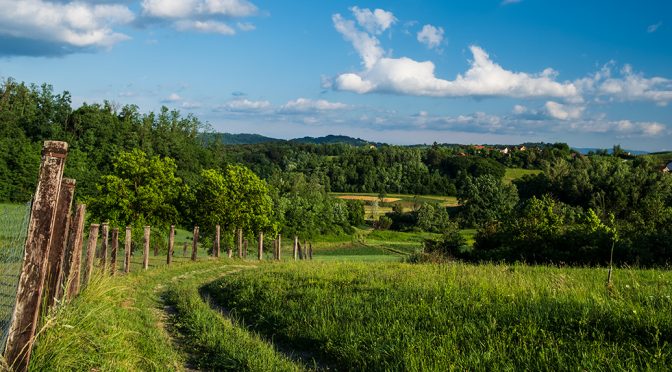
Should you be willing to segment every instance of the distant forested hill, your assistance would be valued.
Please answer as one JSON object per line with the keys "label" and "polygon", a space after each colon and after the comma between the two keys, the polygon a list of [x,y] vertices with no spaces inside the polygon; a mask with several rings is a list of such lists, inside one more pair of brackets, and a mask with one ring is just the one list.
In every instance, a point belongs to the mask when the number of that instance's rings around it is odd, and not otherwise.
{"label": "distant forested hill", "polygon": [[283,140],[272,138],[257,134],[249,134],[243,133],[239,134],[225,133],[207,133],[202,136],[207,140],[211,139],[218,138],[222,144],[227,145],[257,144],[270,142],[283,141]]}
{"label": "distant forested hill", "polygon": [[375,143],[358,138],[351,137],[342,135],[328,135],[323,137],[308,137],[298,138],[291,140],[291,142],[307,144],[346,144],[354,146],[376,145],[380,145],[380,143]]}

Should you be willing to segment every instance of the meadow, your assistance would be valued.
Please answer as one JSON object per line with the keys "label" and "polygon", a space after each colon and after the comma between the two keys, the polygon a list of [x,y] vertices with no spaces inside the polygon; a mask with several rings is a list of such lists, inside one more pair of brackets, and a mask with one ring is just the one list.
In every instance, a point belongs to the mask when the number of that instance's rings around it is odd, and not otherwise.
{"label": "meadow", "polygon": [[[150,257],[150,270],[140,270],[141,257],[134,256],[131,274],[112,277],[98,274],[80,296],[43,318],[30,370],[251,370],[463,370],[564,369],[568,370],[641,369],[664,369],[672,360],[672,271],[661,270],[617,269],[612,289],[605,288],[606,270],[594,268],[562,268],[518,265],[412,264],[403,263],[404,256],[420,247],[423,234],[360,230],[354,236],[323,236],[313,242],[314,261],[291,261],[291,243],[285,239],[283,262],[208,258],[204,247],[199,248],[199,262],[193,262],[176,251],[174,264],[166,267],[164,254]],[[180,239],[191,240],[188,232],[180,231]]]}
{"label": "meadow", "polygon": [[461,264],[430,265],[351,263],[315,263],[309,266],[300,263],[266,266],[222,278],[206,286],[205,291],[234,318],[269,339],[316,358],[318,364],[337,370],[544,370],[552,369],[577,370],[666,369],[672,362],[672,274],[667,271],[626,269],[617,271],[614,288],[605,290],[605,270],[495,265],[476,266]]}

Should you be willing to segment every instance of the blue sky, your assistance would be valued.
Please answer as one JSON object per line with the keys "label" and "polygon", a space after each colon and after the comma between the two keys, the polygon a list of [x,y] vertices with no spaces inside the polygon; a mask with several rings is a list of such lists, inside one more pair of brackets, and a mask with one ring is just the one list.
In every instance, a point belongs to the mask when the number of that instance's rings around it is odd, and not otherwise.
{"label": "blue sky", "polygon": [[626,148],[654,151],[672,149],[672,2],[660,1],[396,1],[125,0],[0,0],[0,77],[29,82],[52,84],[57,91],[69,90],[76,105],[107,100],[121,104],[136,104],[145,112],[166,106],[197,115],[218,131],[256,133],[280,138],[340,134],[399,144],[443,142],[454,143],[518,143],[528,141],[565,142],[578,147],[610,147],[617,143]]}

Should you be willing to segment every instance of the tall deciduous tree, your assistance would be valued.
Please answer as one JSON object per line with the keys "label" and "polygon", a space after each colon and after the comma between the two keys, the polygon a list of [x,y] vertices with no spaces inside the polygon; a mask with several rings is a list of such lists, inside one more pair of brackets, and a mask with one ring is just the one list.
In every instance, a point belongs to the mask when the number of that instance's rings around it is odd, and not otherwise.
{"label": "tall deciduous tree", "polygon": [[175,205],[179,197],[184,190],[181,179],[175,176],[176,167],[174,160],[170,158],[161,158],[157,156],[149,157],[142,151],[137,149],[130,152],[122,152],[113,160],[113,173],[102,177],[97,187],[99,194],[88,201],[92,215],[95,219],[103,221],[107,220],[121,226],[147,224],[158,227],[165,227],[176,221],[178,217],[178,212]]}
{"label": "tall deciduous tree", "polygon": [[238,165],[229,165],[222,172],[212,169],[208,169],[201,172],[201,182],[196,189],[194,203],[195,221],[207,231],[214,230],[215,225],[220,224],[224,230],[231,231],[240,227],[245,233],[252,234],[261,231],[274,232],[276,228],[271,219],[273,205],[266,182],[262,180],[248,168]]}
{"label": "tall deciduous tree", "polygon": [[468,175],[463,174],[459,184],[458,193],[458,200],[462,206],[461,216],[467,225],[471,225],[482,224],[498,220],[505,216],[511,211],[518,201],[518,194],[515,186],[510,184],[505,183],[499,179],[489,174],[475,178]]}

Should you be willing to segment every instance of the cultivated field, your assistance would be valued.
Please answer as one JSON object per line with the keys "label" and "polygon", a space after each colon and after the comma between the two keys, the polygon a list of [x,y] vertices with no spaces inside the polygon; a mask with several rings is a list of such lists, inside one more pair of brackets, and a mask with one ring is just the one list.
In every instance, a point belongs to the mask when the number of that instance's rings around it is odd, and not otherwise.
{"label": "cultivated field", "polygon": [[405,194],[386,194],[382,202],[379,195],[371,193],[330,193],[335,197],[346,200],[361,200],[365,202],[365,219],[370,220],[376,220],[381,216],[391,212],[394,204],[401,204],[405,212],[417,210],[423,202],[427,202],[438,203],[443,206],[448,207],[454,207],[458,205],[457,198],[453,196],[411,195]]}

